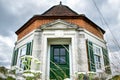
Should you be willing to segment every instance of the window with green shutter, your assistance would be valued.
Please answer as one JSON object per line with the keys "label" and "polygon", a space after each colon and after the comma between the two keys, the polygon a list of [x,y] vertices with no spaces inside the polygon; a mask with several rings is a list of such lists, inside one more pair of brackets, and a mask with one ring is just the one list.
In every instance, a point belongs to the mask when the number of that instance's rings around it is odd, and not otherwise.
{"label": "window with green shutter", "polygon": [[101,63],[102,65],[101,60],[101,56],[102,48],[99,46],[95,44],[93,44],[94,57],[95,61],[95,66],[97,70],[100,70],[102,68]]}
{"label": "window with green shutter", "polygon": [[87,40],[87,44],[88,54],[88,61],[89,67],[89,71],[94,71],[95,72],[96,71],[94,58],[93,45],[93,43],[92,42]]}
{"label": "window with green shutter", "polygon": [[27,43],[27,46],[26,55],[31,55],[32,53],[32,42],[28,42],[30,43]]}
{"label": "window with green shutter", "polygon": [[111,74],[110,64],[109,60],[108,53],[107,49],[103,48],[102,47],[104,61],[105,71],[107,74]]}
{"label": "window with green shutter", "polygon": [[[20,57],[23,57],[27,55],[32,55],[32,43],[33,41],[30,42],[20,48]],[[20,59],[20,67],[24,69],[25,70],[31,69],[30,68],[31,62],[28,58],[24,57],[26,58]]]}
{"label": "window with green shutter", "polygon": [[21,59],[21,57],[25,56],[26,54],[26,49],[27,49],[26,45],[22,46],[20,49],[20,68],[24,68],[24,64],[22,63],[26,60]]}
{"label": "window with green shutter", "polygon": [[18,49],[14,50],[14,51],[12,59],[12,66],[16,65],[17,64],[18,52],[19,49]]}
{"label": "window with green shutter", "polygon": [[[27,46],[26,55],[32,55],[32,42],[29,42],[28,44],[27,42]],[[30,67],[29,66],[31,65],[31,61],[28,59],[26,59],[27,65],[26,64],[26,69],[30,70]]]}

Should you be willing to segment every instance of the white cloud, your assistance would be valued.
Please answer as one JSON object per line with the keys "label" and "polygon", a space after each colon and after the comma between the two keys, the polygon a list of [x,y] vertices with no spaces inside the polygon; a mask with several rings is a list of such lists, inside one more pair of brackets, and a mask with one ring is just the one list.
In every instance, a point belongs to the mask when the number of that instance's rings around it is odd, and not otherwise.
{"label": "white cloud", "polygon": [[111,4],[111,8],[115,9],[119,11],[118,9],[120,9],[120,0],[108,0],[108,3]]}
{"label": "white cloud", "polygon": [[0,35],[0,66],[4,66],[8,68],[10,68],[10,66],[12,55],[14,44],[16,39],[16,35],[12,32],[9,33],[12,35],[8,36],[4,36]]}
{"label": "white cloud", "polygon": [[13,47],[13,44],[15,40],[16,35],[15,37],[13,34],[11,36],[7,37],[0,35],[0,39],[1,45],[4,44],[8,46],[9,47]]}
{"label": "white cloud", "polygon": [[119,55],[120,50],[119,52],[111,52],[110,55],[110,59],[111,67],[113,75],[119,74],[120,72],[120,53]]}
{"label": "white cloud", "polygon": [[109,26],[108,27],[104,24],[105,29],[106,31],[106,35],[105,35],[108,45],[108,46],[112,53],[113,53],[120,50],[119,45],[120,47],[120,43],[119,38],[120,40],[119,36],[120,32],[120,27],[119,29],[120,23],[119,24],[120,20],[120,17],[119,19],[120,13],[120,0],[107,0],[107,2],[103,5],[102,5],[101,9],[100,9],[103,15]]}

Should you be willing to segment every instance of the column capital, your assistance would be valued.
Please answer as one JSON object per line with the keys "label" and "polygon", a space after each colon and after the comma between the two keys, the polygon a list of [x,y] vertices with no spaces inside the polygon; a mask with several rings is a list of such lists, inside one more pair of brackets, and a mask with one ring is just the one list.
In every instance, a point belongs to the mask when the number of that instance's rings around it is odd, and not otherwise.
{"label": "column capital", "polygon": [[36,29],[35,32],[42,32],[42,30],[40,29]]}

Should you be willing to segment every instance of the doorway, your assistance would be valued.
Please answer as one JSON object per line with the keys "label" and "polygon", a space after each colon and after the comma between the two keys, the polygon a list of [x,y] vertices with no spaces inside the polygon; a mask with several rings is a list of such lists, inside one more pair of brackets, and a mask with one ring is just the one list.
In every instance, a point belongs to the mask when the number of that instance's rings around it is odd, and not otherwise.
{"label": "doorway", "polygon": [[70,76],[69,60],[69,45],[51,45],[50,48],[50,80],[62,80],[66,78],[69,78]]}

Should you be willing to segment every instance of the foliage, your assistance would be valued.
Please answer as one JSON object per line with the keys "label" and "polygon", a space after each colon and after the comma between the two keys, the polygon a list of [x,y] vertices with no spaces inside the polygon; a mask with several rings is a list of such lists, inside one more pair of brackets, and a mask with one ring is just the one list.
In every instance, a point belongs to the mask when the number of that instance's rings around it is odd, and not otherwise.
{"label": "foliage", "polygon": [[15,80],[15,72],[16,71],[10,70],[4,67],[0,67],[0,80]]}
{"label": "foliage", "polygon": [[16,79],[10,76],[8,76],[6,80],[14,80]]}
{"label": "foliage", "polygon": [[120,80],[120,75],[116,75],[114,76],[110,79],[108,80]]}
{"label": "foliage", "polygon": [[36,63],[36,65],[40,65],[40,61],[36,58],[30,55],[26,55],[20,58],[24,61],[23,62],[22,64],[24,65],[24,69],[25,69],[23,72],[23,76],[24,76],[26,80],[38,80],[36,79],[40,78],[41,72],[42,71],[34,70],[35,71],[31,70],[30,71],[31,63],[32,62]]}
{"label": "foliage", "polygon": [[0,73],[7,74],[7,69],[4,67],[0,67]]}
{"label": "foliage", "polygon": [[97,76],[95,72],[78,72],[77,76],[78,74],[78,78],[75,80],[106,80],[106,79],[105,75],[100,77],[101,76]]}

